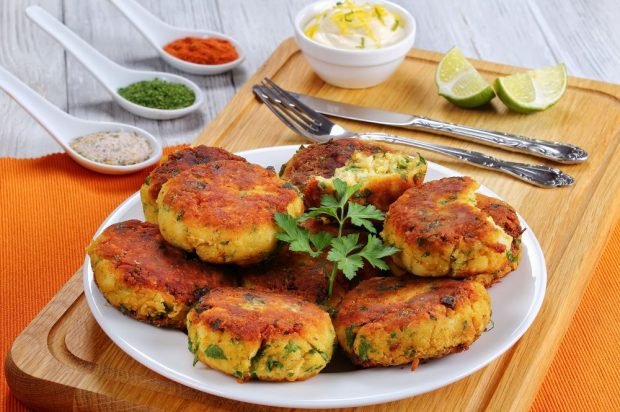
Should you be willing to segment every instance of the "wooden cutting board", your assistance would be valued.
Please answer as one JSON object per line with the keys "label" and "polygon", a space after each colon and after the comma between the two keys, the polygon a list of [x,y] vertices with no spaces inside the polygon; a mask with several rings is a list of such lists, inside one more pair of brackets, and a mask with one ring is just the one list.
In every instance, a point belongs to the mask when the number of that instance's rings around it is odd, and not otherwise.
{"label": "wooden cutting board", "polygon": [[[282,44],[195,142],[225,147],[232,151],[303,142],[254,99],[250,87],[264,77],[270,77],[285,87],[300,92],[346,102],[421,115],[459,123],[581,145],[591,154],[586,164],[561,167],[578,180],[574,188],[540,189],[503,175],[475,168],[428,153],[422,153],[429,159],[471,176],[498,193],[516,208],[536,233],[546,257],[549,278],[545,301],[538,317],[528,332],[505,354],[477,373],[444,388],[413,398],[360,410],[505,410],[523,410],[529,407],[561,341],[619,213],[620,165],[620,86],[571,78],[566,94],[556,106],[542,113],[523,115],[511,113],[498,101],[481,110],[464,110],[451,105],[437,95],[434,83],[434,70],[441,55],[413,49],[395,75],[382,85],[367,90],[348,90],[331,87],[315,76],[291,39]],[[126,408],[171,410],[182,409],[256,411],[272,409],[223,399],[192,390],[162,377],[135,362],[110,341],[91,316],[83,294],[80,270],[62,289],[15,341],[6,361],[7,380],[15,396],[28,406],[36,409],[117,410]],[[358,130],[390,131],[432,142],[482,150],[498,157],[526,162],[541,162],[536,159],[424,133],[370,126],[342,121],[345,125]],[[489,81],[519,69],[485,62],[474,62],[475,66]]]}

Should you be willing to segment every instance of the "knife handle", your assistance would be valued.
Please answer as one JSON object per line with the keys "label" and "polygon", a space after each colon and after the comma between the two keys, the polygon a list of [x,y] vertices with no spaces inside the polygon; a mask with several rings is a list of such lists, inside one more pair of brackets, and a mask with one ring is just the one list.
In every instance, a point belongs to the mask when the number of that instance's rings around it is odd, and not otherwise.
{"label": "knife handle", "polygon": [[588,153],[584,150],[574,145],[551,141],[537,139],[506,133],[476,128],[418,116],[413,116],[412,121],[406,127],[417,130],[442,134],[456,137],[488,145],[495,146],[516,152],[520,152],[552,160],[561,163],[570,164],[584,162],[588,157]]}
{"label": "knife handle", "polygon": [[549,167],[544,165],[534,165],[501,160],[479,152],[433,144],[428,143],[394,135],[383,133],[361,133],[357,136],[363,139],[403,145],[431,151],[445,155],[473,165],[479,167],[499,171],[513,176],[534,185],[547,188],[569,186],[575,183],[574,178],[558,169]]}

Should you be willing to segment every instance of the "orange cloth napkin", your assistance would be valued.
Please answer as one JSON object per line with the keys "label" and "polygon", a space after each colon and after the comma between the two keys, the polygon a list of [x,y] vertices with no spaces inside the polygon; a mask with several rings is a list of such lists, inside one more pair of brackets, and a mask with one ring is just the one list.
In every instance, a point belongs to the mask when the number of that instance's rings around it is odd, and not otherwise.
{"label": "orange cloth napkin", "polygon": [[[138,190],[148,172],[142,172],[127,176],[105,176],[83,169],[62,153],[37,159],[0,159],[0,293],[0,353],[2,364],[13,340],[51,299],[82,263],[85,256],[84,249],[105,217],[128,196]],[[618,224],[601,260],[574,319],[533,405],[535,411],[584,410],[620,410],[620,371],[618,367],[620,356],[620,306],[618,300],[620,264],[617,258],[620,254],[620,224]],[[0,406],[7,410],[26,410],[10,393],[2,367],[0,371],[1,397]]]}

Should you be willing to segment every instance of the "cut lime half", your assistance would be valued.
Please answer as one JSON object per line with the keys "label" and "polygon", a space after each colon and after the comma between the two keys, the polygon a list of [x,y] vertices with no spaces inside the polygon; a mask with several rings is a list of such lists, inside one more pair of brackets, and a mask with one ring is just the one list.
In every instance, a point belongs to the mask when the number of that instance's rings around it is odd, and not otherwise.
{"label": "cut lime half", "polygon": [[473,108],[481,106],[489,102],[495,95],[493,88],[489,85],[457,47],[453,47],[441,60],[437,68],[435,78],[438,89],[440,95],[444,97],[455,105],[466,108]]}
{"label": "cut lime half", "polygon": [[548,67],[516,74],[496,79],[495,84],[496,91],[502,102],[512,110],[521,113],[529,113],[544,110],[556,103],[565,92],[567,84],[567,73],[564,64],[560,64]]}

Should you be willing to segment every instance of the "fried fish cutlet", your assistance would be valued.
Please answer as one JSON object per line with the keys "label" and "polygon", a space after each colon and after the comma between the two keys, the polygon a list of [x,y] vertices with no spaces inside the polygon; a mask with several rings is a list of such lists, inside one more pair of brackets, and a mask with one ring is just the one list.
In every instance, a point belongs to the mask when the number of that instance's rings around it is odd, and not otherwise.
{"label": "fried fish cutlet", "polygon": [[157,224],[158,209],[157,202],[157,198],[163,184],[171,178],[188,169],[198,164],[208,163],[218,160],[235,160],[245,162],[246,160],[223,149],[218,147],[211,147],[203,145],[181,149],[170,154],[160,162],[160,165],[150,172],[140,190],[141,200],[145,218],[148,222]]}
{"label": "fried fish cutlet", "polygon": [[108,302],[125,314],[138,320],[158,326],[166,326],[181,329],[185,329],[185,317],[190,308],[202,294],[213,287],[234,285],[236,280],[219,269],[207,264],[166,243],[160,234],[157,225],[141,222],[137,220],[130,220],[109,226],[87,247],[96,284]]}
{"label": "fried fish cutlet", "polygon": [[200,258],[208,262],[218,264],[228,263],[242,265],[255,264],[265,259],[275,250],[277,243],[276,234],[279,230],[274,219],[274,213],[287,213],[295,218],[303,214],[303,202],[298,192],[283,181],[272,171],[249,163],[227,160],[222,160],[196,166],[168,180],[162,187],[157,201],[159,206],[158,219],[162,236],[170,243],[187,251],[195,251]]}
{"label": "fried fish cutlet", "polygon": [[331,359],[335,343],[335,332],[328,314],[315,305],[298,297],[262,290],[250,290],[242,288],[217,288],[202,297],[198,303],[188,314],[187,321],[189,348],[195,357],[195,361],[200,361],[212,368],[233,376],[241,381],[253,379],[268,381],[291,381],[304,380],[319,373]]}
{"label": "fried fish cutlet", "polygon": [[340,345],[353,362],[364,367],[400,365],[410,363],[415,367],[420,360],[440,357],[467,349],[483,332],[490,320],[491,312],[489,295],[483,285],[475,281],[444,279],[430,280],[392,277],[367,279],[346,295],[334,320],[334,324]]}
{"label": "fried fish cutlet", "polygon": [[521,230],[516,214],[512,208],[503,202],[474,193],[479,185],[470,177],[452,177],[429,182],[416,189],[405,192],[390,208],[386,216],[382,236],[385,242],[402,250],[390,258],[394,266],[418,276],[435,277],[475,278],[488,286],[516,268],[520,257],[520,240]]}
{"label": "fried fish cutlet", "polygon": [[333,180],[337,178],[351,186],[358,183],[362,186],[352,200],[361,204],[371,204],[384,211],[406,190],[412,187],[422,185],[427,169],[426,161],[418,154],[412,156],[381,145],[357,139],[344,138],[321,144],[313,144],[300,148],[283,168],[281,174],[284,179],[299,187],[302,192],[307,207],[319,206],[321,194],[334,192]]}

